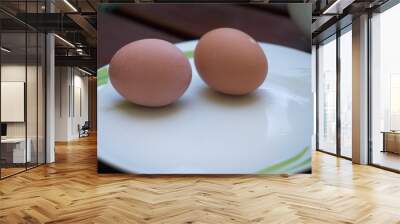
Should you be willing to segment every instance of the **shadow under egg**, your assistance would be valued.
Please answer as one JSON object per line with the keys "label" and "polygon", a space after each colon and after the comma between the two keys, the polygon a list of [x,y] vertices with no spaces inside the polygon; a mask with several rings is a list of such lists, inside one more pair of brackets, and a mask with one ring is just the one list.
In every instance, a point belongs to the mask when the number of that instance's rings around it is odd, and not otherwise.
{"label": "shadow under egg", "polygon": [[265,90],[259,89],[245,95],[230,95],[221,93],[211,89],[212,88],[204,87],[199,92],[200,96],[205,99],[209,102],[213,104],[217,104],[224,107],[246,107],[259,103],[263,103],[262,95]]}
{"label": "shadow under egg", "polygon": [[187,100],[181,99],[168,105],[159,107],[151,107],[139,105],[128,101],[123,99],[115,103],[114,107],[123,113],[126,114],[130,116],[133,116],[144,119],[162,119],[167,117],[174,116],[178,114],[184,110],[186,104],[188,104]]}

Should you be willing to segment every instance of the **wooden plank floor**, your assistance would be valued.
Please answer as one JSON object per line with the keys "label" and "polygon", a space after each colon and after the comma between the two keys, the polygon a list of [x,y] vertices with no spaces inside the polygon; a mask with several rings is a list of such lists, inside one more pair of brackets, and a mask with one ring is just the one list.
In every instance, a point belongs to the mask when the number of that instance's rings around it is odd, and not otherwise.
{"label": "wooden plank floor", "polygon": [[189,176],[185,177],[173,176],[161,176],[98,175],[96,171],[96,138],[90,137],[80,141],[57,145],[57,163],[40,167],[7,179],[0,181],[0,223],[173,223],[375,223],[400,223],[400,175],[368,166],[353,165],[348,161],[320,153],[313,153],[313,175],[273,176]]}

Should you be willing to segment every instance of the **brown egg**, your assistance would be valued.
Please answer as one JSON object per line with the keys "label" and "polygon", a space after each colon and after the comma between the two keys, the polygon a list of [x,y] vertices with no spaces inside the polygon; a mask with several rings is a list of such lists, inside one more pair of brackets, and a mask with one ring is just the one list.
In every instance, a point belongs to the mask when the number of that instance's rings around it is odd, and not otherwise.
{"label": "brown egg", "polygon": [[254,39],[245,33],[236,29],[226,28],[220,28],[211,31],[203,35],[196,46],[194,57],[196,67],[201,77],[206,83],[210,87],[215,90],[226,94],[237,95],[242,95],[252,92],[260,86],[266,78],[268,67],[267,59],[262,49]]}
{"label": "brown egg", "polygon": [[175,46],[167,41],[156,39],[145,39],[132,42],[119,49],[113,57],[110,63],[109,70],[110,81],[119,94],[128,100],[136,104],[152,107],[164,106],[172,103],[182,96],[185,91],[188,87],[191,81],[191,67],[189,62],[185,55]]}

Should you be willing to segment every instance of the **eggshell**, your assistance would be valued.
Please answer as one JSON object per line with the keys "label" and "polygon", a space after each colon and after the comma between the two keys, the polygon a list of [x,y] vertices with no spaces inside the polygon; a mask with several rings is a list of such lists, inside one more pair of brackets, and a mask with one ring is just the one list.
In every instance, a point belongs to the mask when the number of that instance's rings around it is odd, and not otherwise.
{"label": "eggshell", "polygon": [[117,51],[110,62],[109,71],[109,77],[112,84],[119,94],[129,101],[139,105],[154,107],[164,106],[172,103],[182,96],[185,91],[188,87],[191,81],[191,67],[189,62],[185,55],[175,46],[167,41],[156,39],[144,39],[129,43]]}
{"label": "eggshell", "polygon": [[210,87],[215,90],[226,94],[237,95],[242,95],[252,92],[260,86],[266,78],[268,69],[267,59],[262,49],[254,39],[244,32],[230,28],[220,28],[211,31],[203,35],[196,46],[194,54],[194,59],[196,67],[201,77],[206,83]]}

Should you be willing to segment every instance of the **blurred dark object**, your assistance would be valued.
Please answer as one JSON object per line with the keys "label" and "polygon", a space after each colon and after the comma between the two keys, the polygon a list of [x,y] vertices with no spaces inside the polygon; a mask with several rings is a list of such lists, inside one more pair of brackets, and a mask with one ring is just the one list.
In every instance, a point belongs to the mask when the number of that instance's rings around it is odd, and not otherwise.
{"label": "blurred dark object", "polygon": [[90,128],[89,121],[85,121],[84,125],[80,126],[78,123],[79,138],[84,137],[85,137],[89,136],[89,132]]}
{"label": "blurred dark object", "polygon": [[310,52],[311,44],[310,40],[291,19],[288,15],[286,4],[276,4],[272,5],[266,4],[124,4],[117,5],[113,4],[106,4],[101,6],[98,12],[98,67],[108,64],[114,53],[121,47],[130,42],[141,39],[148,38],[157,38],[166,40],[175,43],[191,40],[198,39],[205,33],[213,29],[223,27],[235,28],[243,31],[247,33],[258,41],[281,45],[308,52]]}

